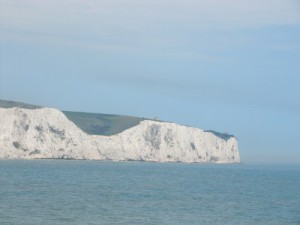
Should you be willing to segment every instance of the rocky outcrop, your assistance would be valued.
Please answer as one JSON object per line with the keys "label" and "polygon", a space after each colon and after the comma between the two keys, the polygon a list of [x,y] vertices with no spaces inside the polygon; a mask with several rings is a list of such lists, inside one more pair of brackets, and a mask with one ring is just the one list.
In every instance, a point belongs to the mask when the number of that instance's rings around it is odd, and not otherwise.
{"label": "rocky outcrop", "polygon": [[134,160],[168,162],[204,162],[235,163],[240,161],[237,139],[231,135],[224,139],[214,133],[191,127],[183,126],[172,123],[146,120],[142,121],[136,126],[130,128],[118,134],[110,136],[92,135],[88,135],[81,130],[60,111],[55,109],[45,108],[34,109],[12,108],[5,109],[0,107],[0,158],[25,158],[29,159],[46,158],[79,159],[108,160]]}

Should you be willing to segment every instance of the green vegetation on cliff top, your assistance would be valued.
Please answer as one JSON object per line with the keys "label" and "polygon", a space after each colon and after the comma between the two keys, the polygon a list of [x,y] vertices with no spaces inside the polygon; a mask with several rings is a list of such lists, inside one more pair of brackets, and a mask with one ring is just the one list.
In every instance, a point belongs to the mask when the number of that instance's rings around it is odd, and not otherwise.
{"label": "green vegetation on cliff top", "polygon": [[[62,111],[66,117],[79,127],[80,129],[89,134],[96,135],[111,135],[119,133],[131,127],[138,125],[144,119],[137,117],[116,115],[95,113],[74,112],[66,111]],[[42,108],[42,106],[33,105],[20,102],[8,101],[4,100],[0,100],[0,108],[9,108],[16,107],[28,109],[33,109]]]}
{"label": "green vegetation on cliff top", "polygon": [[[78,112],[62,111],[69,120],[70,120],[83,131],[88,134],[95,135],[104,135],[108,136],[116,134],[137,125],[142,121],[146,119],[146,118],[127,116],[107,114]],[[0,108],[9,108],[16,107],[28,109],[34,109],[40,108],[44,107],[20,102],[1,100],[0,98]],[[227,141],[229,138],[234,136],[226,133],[222,133],[210,130],[206,130],[205,132],[210,132],[219,137]]]}

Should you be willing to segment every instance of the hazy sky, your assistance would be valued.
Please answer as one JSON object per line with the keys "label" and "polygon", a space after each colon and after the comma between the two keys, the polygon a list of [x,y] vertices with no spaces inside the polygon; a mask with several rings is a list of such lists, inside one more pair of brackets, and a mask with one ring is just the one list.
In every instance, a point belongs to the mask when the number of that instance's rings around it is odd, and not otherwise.
{"label": "hazy sky", "polygon": [[96,112],[130,115],[159,119],[233,134],[238,137],[242,162],[289,162],[300,163],[300,3],[296,0],[151,0],[50,0],[0,0],[0,98],[50,106],[65,110]]}

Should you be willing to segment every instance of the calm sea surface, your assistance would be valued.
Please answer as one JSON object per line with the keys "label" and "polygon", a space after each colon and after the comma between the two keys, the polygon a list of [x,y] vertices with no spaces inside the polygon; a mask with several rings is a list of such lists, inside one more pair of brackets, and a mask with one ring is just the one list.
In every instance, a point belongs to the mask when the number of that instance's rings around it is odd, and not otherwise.
{"label": "calm sea surface", "polygon": [[263,224],[278,225],[300,224],[300,165],[289,166],[285,165],[222,165],[202,164],[123,162],[44,160],[0,160],[0,225],[35,224],[39,225],[58,224],[82,225],[95,224],[151,224],[155,225],[174,224],[207,224],[256,225]]}

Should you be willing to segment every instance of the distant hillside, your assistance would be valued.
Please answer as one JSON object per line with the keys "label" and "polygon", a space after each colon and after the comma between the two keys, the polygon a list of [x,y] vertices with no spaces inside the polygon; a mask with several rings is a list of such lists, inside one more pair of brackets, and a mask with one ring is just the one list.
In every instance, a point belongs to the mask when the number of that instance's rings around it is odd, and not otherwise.
{"label": "distant hillside", "polygon": [[[66,116],[70,120],[78,126],[82,130],[88,134],[97,135],[113,135],[121,132],[131,127],[138,125],[143,120],[143,118],[127,116],[113,115],[108,114],[92,113],[74,112],[66,111],[62,111]],[[8,108],[17,107],[29,109],[33,109],[42,108],[42,106],[38,106],[19,102],[0,100],[0,108]]]}
{"label": "distant hillside", "polygon": [[33,105],[25,103],[12,101],[2,100],[0,98],[0,107],[3,108],[11,108],[16,107],[28,109],[33,109],[42,108],[42,106]]}
{"label": "distant hillside", "polygon": [[131,127],[138,125],[144,119],[137,117],[125,116],[105,114],[94,113],[72,112],[67,111],[63,111],[67,118],[73,122],[86,133],[96,135],[113,135],[121,132]]}
{"label": "distant hillside", "polygon": [[205,130],[203,131],[212,133],[218,137],[223,139],[227,141],[228,140],[232,137],[236,137],[235,136],[227,133],[222,133],[211,130]]}

